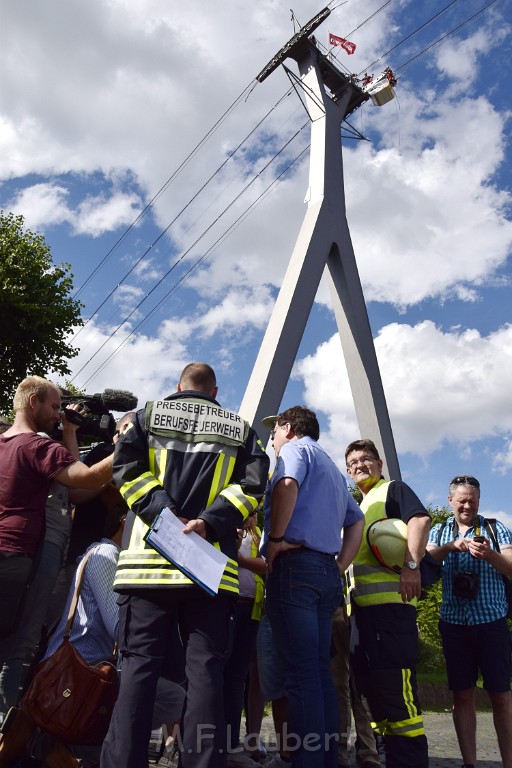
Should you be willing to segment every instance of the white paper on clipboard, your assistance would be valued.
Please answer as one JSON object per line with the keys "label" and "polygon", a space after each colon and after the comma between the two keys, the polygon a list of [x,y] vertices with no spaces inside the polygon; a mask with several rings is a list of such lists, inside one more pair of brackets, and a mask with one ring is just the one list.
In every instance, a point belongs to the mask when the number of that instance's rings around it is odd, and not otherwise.
{"label": "white paper on clipboard", "polygon": [[196,533],[192,532],[188,534],[182,533],[185,526],[167,506],[155,520],[145,539],[149,544],[190,578],[212,595],[217,594],[219,586],[228,558],[219,550]]}

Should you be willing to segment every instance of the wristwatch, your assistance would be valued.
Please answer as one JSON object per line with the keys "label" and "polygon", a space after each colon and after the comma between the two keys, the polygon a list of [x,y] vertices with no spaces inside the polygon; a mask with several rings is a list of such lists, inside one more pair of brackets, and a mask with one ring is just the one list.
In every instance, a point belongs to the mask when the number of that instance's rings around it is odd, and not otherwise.
{"label": "wristwatch", "polygon": [[416,570],[418,567],[418,563],[414,561],[406,561],[404,564],[404,566],[411,570]]}

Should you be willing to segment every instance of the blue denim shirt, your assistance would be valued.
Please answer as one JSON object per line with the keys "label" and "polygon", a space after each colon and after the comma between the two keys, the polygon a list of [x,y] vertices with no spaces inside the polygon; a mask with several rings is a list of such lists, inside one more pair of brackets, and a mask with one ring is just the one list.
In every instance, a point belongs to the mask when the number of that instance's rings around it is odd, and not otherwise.
{"label": "blue denim shirt", "polygon": [[270,523],[270,502],[273,489],[280,480],[287,477],[295,479],[299,487],[297,501],[290,521],[285,533],[285,541],[301,544],[316,551],[334,554],[340,552],[342,528],[352,524],[364,517],[359,507],[349,492],[345,479],[338,468],[318,442],[309,437],[303,437],[283,445],[273,474],[269,482],[265,497],[264,511],[265,517],[263,537],[260,552],[265,557]]}
{"label": "blue denim shirt", "polygon": [[[451,552],[443,562],[442,575],[442,601],[440,618],[448,623],[468,625],[482,624],[494,621],[506,616],[508,608],[505,595],[502,575],[490,564],[484,560],[477,560],[471,556],[469,552]],[[455,597],[452,590],[453,577],[456,572],[472,572],[479,573],[479,591],[475,600]],[[496,520],[496,530],[498,543],[502,549],[512,546],[512,532],[502,523]],[[438,545],[445,544],[462,536],[458,530],[456,537],[454,527],[455,519],[452,517],[447,520]],[[472,538],[476,535],[482,535],[489,538],[485,525],[485,517],[478,515],[474,525],[466,532],[465,537]],[[440,524],[436,524],[430,531],[429,544],[438,544]]]}

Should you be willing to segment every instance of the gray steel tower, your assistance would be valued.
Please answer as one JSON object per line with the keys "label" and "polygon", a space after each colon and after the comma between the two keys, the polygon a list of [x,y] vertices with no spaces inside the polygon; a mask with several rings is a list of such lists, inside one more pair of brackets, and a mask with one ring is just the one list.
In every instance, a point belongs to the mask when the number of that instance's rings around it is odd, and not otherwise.
{"label": "gray steel tower", "polygon": [[261,419],[278,411],[323,272],[326,265],[336,320],[346,364],[361,436],[374,440],[381,454],[387,477],[400,480],[400,470],[374,345],[346,216],[341,138],[341,124],[349,114],[370,98],[368,92],[336,67],[330,58],[320,52],[310,34],[331,12],[326,8],[300,29],[256,78],[261,82],[289,56],[297,62],[301,78],[297,80],[304,93],[305,103],[311,122],[311,138],[309,184],[305,217],[240,408],[241,414],[252,423],[265,441],[269,435],[261,425]]}

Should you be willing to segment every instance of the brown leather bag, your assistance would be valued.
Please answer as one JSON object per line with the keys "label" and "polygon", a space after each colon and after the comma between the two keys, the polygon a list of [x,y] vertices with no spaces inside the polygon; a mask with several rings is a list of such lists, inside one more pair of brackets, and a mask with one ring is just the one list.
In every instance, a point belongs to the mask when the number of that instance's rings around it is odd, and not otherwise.
{"label": "brown leather bag", "polygon": [[34,677],[19,706],[39,728],[43,729],[65,743],[80,745],[96,745],[101,744],[107,732],[118,693],[118,676],[115,666],[107,660],[90,666],[74,647],[69,639],[75,615],[86,563],[95,548],[91,548],[80,564],[75,590],[70,606],[62,644],[51,656],[36,667]]}

